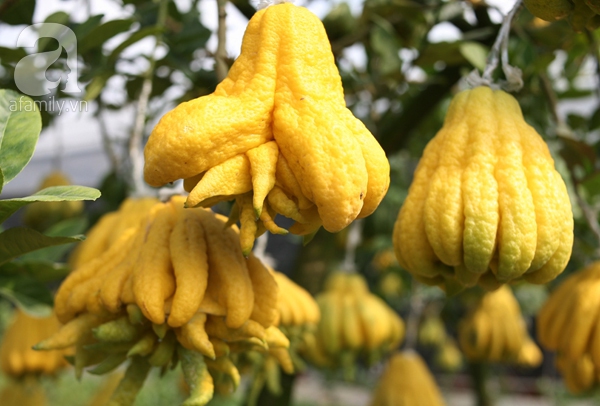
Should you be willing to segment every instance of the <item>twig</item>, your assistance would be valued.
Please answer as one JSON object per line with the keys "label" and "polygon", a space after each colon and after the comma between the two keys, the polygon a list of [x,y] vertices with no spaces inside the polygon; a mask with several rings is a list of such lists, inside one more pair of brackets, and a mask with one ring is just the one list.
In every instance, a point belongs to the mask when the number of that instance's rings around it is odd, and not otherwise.
{"label": "twig", "polygon": [[112,170],[115,172],[119,172],[120,166],[120,161],[118,157],[114,148],[113,141],[111,138],[103,116],[104,110],[100,105],[97,118],[100,130],[102,141],[104,151],[110,162]]}
{"label": "twig", "polygon": [[418,328],[425,304],[421,294],[421,287],[420,283],[413,279],[412,283],[409,308],[409,313],[407,317],[405,340],[405,349],[415,349],[418,341]]}
{"label": "twig", "polygon": [[346,272],[352,273],[357,271],[355,257],[356,259],[356,249],[360,244],[362,240],[362,220],[356,220],[350,225],[347,236],[346,240],[345,249],[345,254],[342,266],[342,270]]}
{"label": "twig", "polygon": [[[517,0],[510,12],[505,16],[495,41],[491,49],[487,59],[486,65],[482,74],[475,70],[470,73],[467,78],[468,83],[472,86],[478,86],[483,85],[491,87],[503,87],[508,91],[517,91],[521,89],[523,85],[521,70],[508,64],[508,43],[512,22],[515,16],[518,12],[522,4],[522,0]],[[506,77],[506,81],[500,85],[495,84],[492,76],[501,61],[502,69]]]}
{"label": "twig", "polygon": [[217,48],[215,54],[215,70],[217,77],[219,83],[227,76],[228,70],[226,60],[227,56],[226,45],[226,8],[227,0],[217,0],[218,15],[218,19],[217,40],[218,38]]}
{"label": "twig", "polygon": [[596,249],[596,255],[600,257],[600,226],[597,219],[598,218],[598,214],[597,210],[594,210],[581,195],[579,191],[579,182],[575,177],[573,171],[569,169],[570,178],[573,184],[574,193],[578,203],[590,228],[598,242],[598,246]]}
{"label": "twig", "polygon": [[[576,178],[573,170],[569,166],[568,170],[577,202],[582,211],[590,229],[593,233],[598,242],[597,254],[600,255],[600,226],[597,221],[598,211],[591,207],[582,196],[579,190],[579,185],[580,183]],[[548,102],[549,100],[551,114],[557,126],[557,132],[566,133],[571,133],[571,130],[558,113],[558,99],[550,82],[545,73],[540,75],[543,90],[546,94]]]}
{"label": "twig", "polygon": [[[592,52],[596,60],[596,68],[597,80],[600,85],[600,45],[596,39],[593,33],[589,30],[585,30],[586,35],[590,43]],[[599,100],[600,98],[600,86],[596,86],[596,95]]]}
{"label": "twig", "polygon": [[[146,121],[146,114],[149,100],[152,89],[152,80],[154,75],[155,65],[155,49],[149,57],[150,62],[150,66],[144,74],[144,80],[138,101],[136,114],[132,134],[129,140],[129,156],[132,168],[132,174],[131,185],[133,189],[132,195],[142,194],[145,187],[143,179],[143,157],[142,152],[143,134]],[[160,3],[156,26],[160,28],[165,28],[169,0],[161,0]],[[162,40],[162,29],[156,35],[156,48]]]}

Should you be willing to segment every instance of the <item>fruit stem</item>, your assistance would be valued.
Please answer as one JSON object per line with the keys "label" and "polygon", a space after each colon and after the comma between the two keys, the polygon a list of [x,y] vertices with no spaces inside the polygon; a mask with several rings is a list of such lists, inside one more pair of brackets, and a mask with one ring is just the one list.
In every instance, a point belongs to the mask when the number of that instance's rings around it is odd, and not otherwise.
{"label": "fruit stem", "polygon": [[345,250],[345,254],[341,269],[346,272],[351,273],[357,272],[355,260],[357,247],[359,246],[362,240],[362,220],[355,220],[349,227],[348,233],[346,239]]}
{"label": "fruit stem", "polygon": [[286,3],[294,3],[294,0],[259,0],[259,2],[256,9],[260,10],[268,7],[272,5],[274,5]]}
{"label": "fruit stem", "polygon": [[487,385],[488,365],[484,363],[480,362],[469,363],[469,372],[471,376],[473,388],[476,394],[477,398],[476,406],[492,406],[493,402],[489,394],[487,389]]}
{"label": "fruit stem", "polygon": [[408,350],[413,350],[416,348],[418,340],[418,328],[425,305],[421,292],[421,287],[420,283],[413,279],[411,286],[411,293],[409,301],[409,312],[407,316],[406,323],[405,344],[404,348]]}
{"label": "fruit stem", "polygon": [[[473,87],[478,86],[488,86],[494,88],[503,88],[508,91],[518,91],[523,87],[522,73],[519,68],[511,66],[508,62],[508,40],[513,19],[520,9],[523,0],[517,0],[510,12],[505,16],[495,41],[490,52],[482,75],[476,70],[470,73],[467,79],[468,83]],[[501,61],[502,67],[506,80],[498,84],[495,84],[492,76]]]}

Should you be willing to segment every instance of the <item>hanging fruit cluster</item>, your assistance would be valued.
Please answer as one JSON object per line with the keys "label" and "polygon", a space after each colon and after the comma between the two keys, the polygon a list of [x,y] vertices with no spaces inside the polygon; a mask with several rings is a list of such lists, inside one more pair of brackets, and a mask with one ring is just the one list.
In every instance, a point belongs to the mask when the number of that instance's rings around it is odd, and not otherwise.
{"label": "hanging fruit cluster", "polygon": [[304,8],[285,3],[273,5],[256,13],[249,22],[243,41],[240,55],[231,68],[226,79],[218,85],[214,93],[182,104],[164,116],[154,129],[145,148],[145,179],[150,185],[160,186],[178,179],[185,179],[184,186],[191,192],[186,203],[188,207],[210,206],[221,200],[236,199],[241,225],[241,238],[244,252],[249,252],[258,229],[264,228],[275,233],[286,233],[272,221],[276,213],[296,220],[289,232],[301,235],[313,234],[321,225],[331,233],[341,230],[357,218],[368,216],[376,209],[389,187],[389,164],[383,151],[371,133],[346,107],[341,80],[323,24],[316,16]]}
{"label": "hanging fruit cluster", "polygon": [[239,353],[236,363],[241,370],[250,369],[253,373],[253,377],[249,397],[249,403],[256,400],[265,385],[272,394],[277,395],[281,393],[281,371],[290,374],[304,370],[305,364],[299,354],[306,346],[314,341],[314,335],[320,319],[320,311],[318,305],[310,294],[292,281],[285,275],[279,272],[270,270],[279,288],[278,315],[275,323],[278,327],[280,339],[285,340],[287,351],[281,345],[280,348],[269,349],[268,353],[259,347],[251,348],[244,352]]}
{"label": "hanging fruit cluster", "polygon": [[39,341],[56,332],[59,328],[60,324],[54,315],[42,318],[33,317],[17,309],[12,322],[4,334],[0,347],[0,368],[5,376],[12,378],[0,392],[0,404],[4,406],[41,406],[46,404],[46,397],[38,379],[39,376],[52,376],[67,365],[63,357],[64,351],[54,351],[43,353],[34,351],[31,347]]}
{"label": "hanging fruit cluster", "polygon": [[569,358],[559,354],[555,363],[556,367],[563,376],[565,385],[570,392],[574,394],[579,394],[588,391],[600,383],[598,371],[589,354],[587,353],[576,359]]}
{"label": "hanging fruit cluster", "polygon": [[316,297],[321,313],[321,319],[313,342],[306,342],[305,354],[310,361],[318,366],[330,368],[343,368],[347,379],[353,379],[357,357],[362,356],[369,363],[377,362],[381,357],[398,347],[404,336],[404,324],[401,318],[381,299],[370,292],[365,280],[361,275],[342,272],[336,272],[329,277],[325,284],[325,290]]}
{"label": "hanging fruit cluster", "polygon": [[28,375],[51,375],[67,365],[63,358],[65,352],[55,351],[44,353],[34,351],[31,347],[41,340],[55,333],[59,329],[60,324],[54,315],[48,317],[40,318],[31,316],[17,309],[12,322],[4,334],[0,347],[0,366],[4,374],[11,377],[18,378]]}
{"label": "hanging fruit cluster", "polygon": [[393,237],[399,264],[421,282],[432,285],[441,285],[450,288],[479,285],[489,290],[498,288],[501,284],[520,279],[539,284],[548,283],[563,271],[570,257],[573,240],[573,217],[566,187],[560,175],[554,168],[554,163],[547,146],[535,130],[524,121],[520,107],[513,97],[503,91],[481,86],[457,94],[450,104],[443,127],[427,146],[417,168],[407,197],[398,216]]}
{"label": "hanging fruit cluster", "polygon": [[[58,289],[55,302],[56,314],[65,325],[56,333],[35,346],[39,350],[75,348],[75,355],[70,359],[79,377],[84,368],[93,366],[88,372],[100,375],[111,371],[130,358],[129,370],[113,395],[113,399],[136,395],[130,389],[131,385],[140,388],[151,366],[163,368],[174,367],[180,360],[191,390],[190,398],[197,402],[211,400],[214,386],[234,389],[239,383],[239,373],[233,362],[234,353],[257,347],[276,358],[287,370],[294,369],[287,350],[290,342],[274,324],[282,317],[278,313],[279,288],[270,271],[253,255],[246,258],[242,255],[236,226],[226,228],[226,218],[203,209],[188,210],[183,208],[183,197],[174,197],[165,203],[148,200],[126,200],[117,212],[109,214],[92,229],[89,237],[78,250],[75,262],[79,264]],[[117,225],[122,228],[114,241],[110,238]],[[95,259],[88,257],[89,252],[101,252]],[[314,324],[319,317],[313,313],[311,319]]]}
{"label": "hanging fruit cluster", "polygon": [[416,352],[408,350],[394,354],[389,360],[376,388],[371,406],[379,406],[383,405],[390,406],[419,405],[436,406],[443,406],[445,403],[435,380],[424,361]]}
{"label": "hanging fruit cluster", "polygon": [[519,305],[511,290],[507,286],[503,286],[496,291],[485,293],[479,300],[477,304],[460,323],[458,329],[458,335],[459,343],[466,357],[474,361],[514,363],[529,367],[535,367],[540,365],[542,361],[542,354],[540,350],[531,339],[527,333],[526,326],[521,314]]}
{"label": "hanging fruit cluster", "polygon": [[578,32],[600,28],[600,0],[554,0],[550,1],[544,0],[524,0],[525,5],[531,13],[537,17],[550,22],[565,18],[567,18],[569,23],[574,30]]}
{"label": "hanging fruit cluster", "polygon": [[596,371],[600,371],[600,262],[594,262],[582,270],[575,273],[564,280],[552,293],[540,311],[537,318],[537,334],[542,347],[558,352],[557,367],[564,376],[567,387],[573,392],[577,393],[590,389],[594,384],[598,383]]}

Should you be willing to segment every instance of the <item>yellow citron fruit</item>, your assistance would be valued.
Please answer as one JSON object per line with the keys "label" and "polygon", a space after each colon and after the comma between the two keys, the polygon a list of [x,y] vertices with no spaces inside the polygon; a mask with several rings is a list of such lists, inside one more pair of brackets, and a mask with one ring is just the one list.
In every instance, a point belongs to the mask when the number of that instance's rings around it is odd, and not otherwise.
{"label": "yellow citron fruit", "polygon": [[570,257],[573,240],[573,216],[565,183],[557,171],[547,146],[537,132],[524,121],[518,102],[510,94],[485,87],[478,87],[458,93],[450,104],[443,127],[427,146],[417,168],[407,197],[399,213],[393,237],[398,262],[420,281],[434,285],[472,286],[478,284],[487,289],[494,289],[503,283],[522,278],[530,282],[542,284],[552,280],[563,271]]}
{"label": "yellow citron fruit", "polygon": [[598,384],[599,371],[595,366],[588,354],[584,354],[583,356],[573,359],[559,355],[556,359],[556,367],[563,376],[563,378],[565,385],[570,392],[574,394],[579,394],[588,391]]}
{"label": "yellow citron fruit", "polygon": [[467,359],[475,361],[518,363],[523,347],[527,346],[530,339],[527,333],[518,302],[508,286],[503,286],[496,291],[484,293],[477,303],[460,322],[458,328],[458,342]]}
{"label": "yellow citron fruit", "polygon": [[389,360],[382,375],[379,380],[372,399],[370,405],[375,406],[385,405],[390,406],[417,405],[430,406],[440,406],[445,405],[443,398],[434,378],[423,359],[415,352],[411,350],[407,350],[393,355]]}
{"label": "yellow citron fruit", "polygon": [[[44,230],[53,224],[63,220],[77,216],[82,213],[84,206],[83,201],[57,201],[53,202],[38,202],[30,204],[24,209],[23,220],[24,224],[40,230]],[[65,173],[58,171],[54,171],[43,179],[38,189],[39,190],[55,186],[66,186],[71,185],[71,181]]]}
{"label": "yellow citron fruit", "polygon": [[355,365],[357,357],[365,356],[368,363],[374,363],[383,355],[397,348],[403,340],[405,331],[404,323],[397,313],[380,298],[369,291],[367,283],[361,275],[342,272],[335,272],[330,275],[325,283],[325,290],[315,297],[319,306],[321,317],[314,342],[307,346],[305,353],[308,359],[316,365],[332,367],[350,368]]}
{"label": "yellow citron fruit", "polygon": [[[316,16],[306,9],[289,3],[270,6],[257,12],[250,21],[244,37],[240,56],[233,65],[226,79],[218,85],[214,93],[182,104],[164,116],[154,129],[145,148],[145,179],[150,185],[158,186],[180,179],[185,179],[185,188],[191,192],[187,202],[188,207],[213,205],[220,200],[230,200],[251,190],[255,221],[268,223],[267,229],[275,230],[272,217],[260,218],[264,205],[298,222],[290,231],[297,234],[311,234],[322,225],[330,232],[340,231],[355,219],[367,216],[374,211],[387,191],[389,184],[389,165],[384,152],[368,129],[346,107],[341,80],[323,24]],[[252,239],[256,230],[241,232]],[[251,227],[246,220],[241,228]]]}
{"label": "yellow citron fruit", "polygon": [[577,360],[589,353],[596,368],[600,370],[600,262],[594,262],[584,269],[569,276],[554,290],[540,310],[537,319],[537,335],[541,345],[548,349],[559,352],[564,359]]}
{"label": "yellow citron fruit", "polygon": [[38,352],[30,348],[35,344],[49,337],[58,331],[60,324],[54,315],[42,318],[33,317],[20,310],[16,310],[13,320],[4,334],[0,347],[0,368],[4,374],[13,377],[19,377],[29,374],[41,374],[50,375],[66,366],[63,351]]}

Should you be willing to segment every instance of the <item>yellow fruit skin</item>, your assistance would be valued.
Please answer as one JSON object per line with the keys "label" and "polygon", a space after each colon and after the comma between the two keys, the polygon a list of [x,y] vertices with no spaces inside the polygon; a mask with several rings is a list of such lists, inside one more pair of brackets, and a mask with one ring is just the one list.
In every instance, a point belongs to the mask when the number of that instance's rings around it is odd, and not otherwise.
{"label": "yellow fruit skin", "polygon": [[218,218],[211,212],[204,210],[194,210],[200,217],[205,230],[207,242],[209,273],[207,293],[214,291],[216,301],[227,309],[226,323],[229,328],[239,328],[249,319],[253,309],[254,297],[251,280],[248,272],[247,265],[240,247],[239,237],[232,227],[224,228],[226,219],[222,217]]}
{"label": "yellow fruit skin", "polygon": [[443,398],[433,376],[429,370],[426,364],[418,354],[410,350],[394,354],[389,360],[375,390],[370,406],[395,405],[416,405],[439,406],[445,405]]}
{"label": "yellow fruit skin", "polygon": [[253,197],[253,206],[258,216],[260,216],[265,198],[274,186],[276,181],[276,174],[277,162],[279,154],[279,150],[276,142],[270,141],[256,148],[250,149],[246,153],[250,163],[252,179]]}
{"label": "yellow fruit skin", "polygon": [[160,186],[178,179],[192,177],[236,155],[241,154],[272,139],[271,122],[271,112],[273,108],[276,74],[275,70],[276,48],[273,39],[269,41],[262,36],[264,10],[259,10],[250,21],[244,36],[240,57],[235,61],[226,79],[218,85],[214,93],[182,104],[164,116],[152,132],[144,151],[145,159],[144,178],[151,186]]}
{"label": "yellow fruit skin", "polygon": [[280,288],[272,275],[259,259],[251,254],[246,260],[249,274],[252,284],[254,295],[254,302],[251,317],[251,319],[256,321],[266,328],[273,325],[276,322],[278,305],[280,298]]}
{"label": "yellow fruit skin", "polygon": [[278,74],[282,79],[277,85],[273,115],[273,131],[275,139],[302,188],[302,192],[317,205],[324,227],[331,232],[339,231],[350,223],[360,213],[367,190],[368,174],[360,145],[347,122],[357,119],[346,109],[340,77],[335,65],[328,40],[322,23],[308,10],[288,3],[268,8],[264,17],[265,21],[277,21],[280,38],[278,59],[286,62],[278,65]]}
{"label": "yellow fruit skin", "polygon": [[29,374],[43,374],[50,375],[55,373],[66,364],[63,358],[63,351],[37,351],[32,349],[33,345],[57,332],[60,324],[54,315],[43,318],[36,318],[28,315],[20,310],[16,310],[13,320],[5,332],[0,347],[0,368],[5,375],[17,378]]}
{"label": "yellow fruit skin", "polygon": [[252,189],[252,180],[250,170],[250,162],[245,154],[239,154],[209,169],[193,189],[190,193],[186,202],[186,207],[195,207],[199,205],[205,205],[208,200],[212,205],[221,200],[230,200],[233,196],[251,191]]}
{"label": "yellow fruit skin", "polygon": [[191,319],[198,309],[204,297],[208,281],[208,265],[207,246],[203,228],[199,218],[188,209],[182,209],[177,220],[170,238],[170,246],[171,260],[174,272],[177,288],[173,297],[173,302],[168,320],[168,324],[172,327],[179,327]]}
{"label": "yellow fruit skin", "polygon": [[409,194],[402,207],[395,225],[393,239],[399,264],[417,277],[437,283],[440,277],[443,282],[469,286],[478,283],[485,288],[492,288],[499,284],[522,278],[534,283],[545,283],[555,278],[565,267],[570,256],[573,240],[573,220],[570,202],[564,182],[554,167],[554,162],[544,141],[524,120],[518,102],[505,92],[481,86],[458,93],[450,105],[443,127],[427,146],[416,170]]}
{"label": "yellow fruit skin", "polygon": [[174,213],[169,205],[160,205],[155,209],[158,210],[156,217],[149,230],[137,263],[133,271],[133,291],[136,302],[146,317],[155,324],[163,324],[165,320],[164,303],[175,291],[175,279],[173,273],[170,253],[169,238],[174,225]]}
{"label": "yellow fruit skin", "polygon": [[[253,191],[253,208],[259,218],[266,195],[273,210],[297,221],[298,225],[291,231],[303,235],[310,234],[322,226],[330,232],[340,231],[357,218],[366,217],[374,211],[388,190],[390,167],[384,151],[363,123],[346,107],[342,83],[325,30],[321,21],[307,9],[287,3],[273,5],[256,13],[250,22],[243,40],[241,55],[234,64],[228,76],[217,88],[213,94],[182,104],[163,117],[152,133],[145,149],[145,179],[150,185],[159,186],[183,177],[185,190],[191,190],[187,205],[208,207],[222,200],[232,200],[238,195]],[[273,186],[281,187],[286,199],[274,199]],[[313,209],[315,213],[305,219],[303,211]],[[268,218],[269,229],[280,232]]]}

